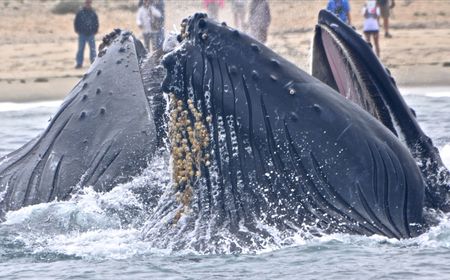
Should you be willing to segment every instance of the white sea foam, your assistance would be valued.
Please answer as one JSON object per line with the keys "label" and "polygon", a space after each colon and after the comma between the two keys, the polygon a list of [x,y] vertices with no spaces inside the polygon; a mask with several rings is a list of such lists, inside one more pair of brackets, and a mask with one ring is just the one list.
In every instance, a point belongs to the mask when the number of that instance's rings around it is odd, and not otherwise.
{"label": "white sea foam", "polygon": [[442,159],[444,163],[447,168],[450,168],[450,144],[446,144],[441,150],[440,152]]}
{"label": "white sea foam", "polygon": [[450,91],[449,87],[429,87],[425,88],[421,87],[405,87],[400,89],[401,94],[404,96],[413,95],[417,95],[431,97],[450,97]]}
{"label": "white sea foam", "polygon": [[[150,257],[156,255],[160,256],[214,253],[232,253],[230,248],[234,246],[240,249],[242,254],[263,254],[290,247],[296,247],[300,250],[317,247],[347,245],[368,248],[376,248],[383,246],[394,248],[450,248],[450,220],[448,216],[442,217],[439,225],[432,228],[426,233],[418,237],[406,240],[398,240],[376,235],[370,237],[346,234],[333,234],[316,237],[307,234],[301,229],[290,232],[281,231],[259,220],[257,227],[271,235],[264,240],[257,236],[248,232],[252,238],[246,242],[240,243],[236,236],[227,230],[216,232],[215,237],[221,239],[210,244],[206,251],[196,250],[194,246],[186,246],[182,248],[171,247],[163,248],[159,246],[152,240],[142,238],[142,225],[138,223],[124,223],[121,217],[128,214],[136,215],[140,219],[150,219],[141,208],[139,214],[128,212],[130,207],[137,209],[141,207],[137,198],[130,190],[144,178],[139,178],[132,183],[117,186],[113,192],[101,194],[97,193],[90,189],[70,201],[62,202],[54,202],[27,207],[20,210],[8,213],[7,220],[1,226],[14,227],[15,239],[23,245],[34,254],[59,254],[96,260],[109,259],[128,259],[138,257]],[[196,226],[187,237],[169,235],[165,236],[167,244],[172,245],[178,242],[180,238],[186,238],[187,242],[193,244],[201,238],[206,238]],[[240,232],[247,232],[246,226],[241,226]]]}
{"label": "white sea foam", "polygon": [[124,223],[122,217],[126,216],[131,207],[139,208],[136,198],[129,191],[130,186],[124,185],[116,187],[113,192],[100,194],[88,188],[84,193],[68,201],[62,202],[51,202],[27,207],[8,213],[7,219],[2,225],[13,227],[18,236],[15,238],[36,254],[47,253],[53,253],[92,259],[125,259],[142,253],[147,250],[140,237],[140,230],[131,223]]}
{"label": "white sea foam", "polygon": [[143,196],[150,196],[155,193],[161,188],[161,184],[167,184],[167,158],[157,157],[149,164],[149,168],[143,171],[142,175],[138,176],[129,183],[117,185],[110,192],[98,193],[91,188],[87,187],[67,201],[56,201],[29,206],[7,213],[5,222],[0,225],[0,229],[12,229],[15,237],[14,243],[19,242],[35,254],[45,254],[52,253],[91,259],[125,259],[135,256],[153,254],[161,254],[164,250],[152,248],[142,237],[141,228],[151,212],[150,202],[142,200]]}
{"label": "white sea foam", "polygon": [[[447,216],[443,217],[440,224],[419,237],[407,240],[390,239],[382,236],[373,236],[369,237],[345,234],[336,234],[314,237],[299,228],[292,227],[290,231],[282,231],[264,222],[264,217],[255,219],[256,227],[268,235],[263,237],[249,229],[243,224],[240,225],[240,235],[247,236],[245,240],[225,228],[219,231],[215,230],[214,216],[208,222],[201,217],[183,218],[178,226],[172,226],[171,219],[166,219],[170,213],[176,210],[163,210],[168,200],[174,200],[167,179],[168,175],[167,158],[157,157],[142,174],[129,183],[116,186],[113,190],[107,193],[98,193],[90,188],[75,196],[71,200],[62,202],[53,202],[26,207],[19,210],[8,213],[6,221],[0,227],[13,228],[16,240],[24,245],[26,249],[38,255],[55,254],[79,257],[86,259],[128,259],[136,257],[159,255],[208,254],[215,253],[228,254],[237,249],[244,254],[262,254],[290,247],[297,247],[301,250],[324,246],[334,246],[339,244],[371,248],[382,246],[397,248],[411,247],[438,248],[450,248],[450,221]],[[158,190],[164,193],[154,207],[146,207],[141,199],[142,189],[148,195]],[[143,230],[145,222],[153,225],[149,235],[143,238]],[[447,163],[450,155],[450,144],[441,149]]]}
{"label": "white sea foam", "polygon": [[22,103],[4,102],[0,102],[0,112],[21,111],[30,110],[38,108],[57,108],[61,103],[61,101],[47,101],[43,102],[36,102]]}

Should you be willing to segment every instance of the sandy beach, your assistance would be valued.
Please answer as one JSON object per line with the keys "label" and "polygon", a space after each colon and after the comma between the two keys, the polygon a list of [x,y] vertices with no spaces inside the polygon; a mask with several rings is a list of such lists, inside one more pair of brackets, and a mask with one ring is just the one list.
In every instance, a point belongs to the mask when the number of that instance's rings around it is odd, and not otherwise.
{"label": "sandy beach", "polygon": [[[20,102],[62,99],[78,81],[88,68],[87,51],[85,55],[85,67],[80,70],[74,69],[74,58],[77,46],[77,37],[73,30],[74,14],[57,15],[51,11],[59,1],[53,0],[5,0],[0,3],[0,27],[3,33],[0,43],[0,102]],[[386,39],[381,35],[381,59],[392,72],[400,86],[450,86],[450,1],[428,0],[397,0],[391,21],[393,39]],[[272,20],[267,45],[306,71],[309,69],[310,47],[313,30],[319,10],[326,5],[327,0],[271,0],[270,4],[272,13]],[[135,22],[135,9],[137,1],[118,0],[114,1],[93,1],[100,20],[100,31],[96,38],[99,43],[102,36],[117,27],[131,30],[140,38],[140,33]],[[166,0],[166,29],[170,31],[178,27],[181,19],[197,11],[204,11],[200,1]],[[364,0],[351,0],[353,23],[359,31],[362,25],[361,9]],[[227,0],[220,14],[220,20],[233,27],[231,6]]]}

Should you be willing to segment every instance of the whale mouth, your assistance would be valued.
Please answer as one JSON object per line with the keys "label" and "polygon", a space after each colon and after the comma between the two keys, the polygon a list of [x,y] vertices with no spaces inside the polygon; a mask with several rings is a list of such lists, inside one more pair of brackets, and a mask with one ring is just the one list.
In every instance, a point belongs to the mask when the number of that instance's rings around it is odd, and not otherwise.
{"label": "whale mouth", "polygon": [[[313,58],[314,65],[316,68],[318,63],[325,64],[321,67],[327,68],[320,71],[316,71],[315,76],[326,83],[346,98],[361,106],[365,106],[367,103],[365,99],[366,96],[358,94],[363,90],[364,84],[359,81],[360,77],[354,70],[357,66],[351,56],[346,45],[337,35],[330,26],[323,24],[319,24],[316,28],[314,47],[315,52]],[[366,107],[365,110],[370,109]]]}
{"label": "whale mouth", "polygon": [[313,76],[331,87],[344,97],[358,105],[382,123],[396,135],[398,131],[395,127],[395,125],[388,107],[383,97],[383,89],[377,82],[377,78],[371,66],[380,64],[369,45],[350,27],[345,24],[326,11],[321,11],[319,15],[319,21],[316,26],[313,43],[311,70]]}
{"label": "whale mouth", "polygon": [[[366,75],[368,71],[363,71],[364,65],[361,64],[346,42],[340,38],[339,34],[334,29],[340,28],[335,25],[319,24],[317,26],[314,41],[314,49],[313,62],[316,71],[313,73],[315,77],[329,85],[343,96],[357,104],[376,118],[383,122],[380,110],[383,106],[380,102],[368,87],[371,83],[366,80],[371,79],[371,75]],[[322,64],[322,71],[317,70],[318,67],[317,64]]]}

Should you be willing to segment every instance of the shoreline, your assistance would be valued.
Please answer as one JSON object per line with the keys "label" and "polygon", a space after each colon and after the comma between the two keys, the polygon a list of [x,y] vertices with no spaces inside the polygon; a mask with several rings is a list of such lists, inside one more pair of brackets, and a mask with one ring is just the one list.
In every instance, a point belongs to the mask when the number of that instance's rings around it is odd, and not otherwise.
{"label": "shoreline", "polygon": [[[10,5],[0,10],[0,25],[2,32],[0,59],[0,102],[31,102],[63,99],[78,82],[88,69],[87,53],[85,53],[85,67],[81,69],[74,69],[74,60],[77,49],[77,37],[73,30],[74,14],[57,15],[51,12],[58,0],[39,1],[29,0],[11,1]],[[426,1],[400,1],[393,12],[390,28],[393,38],[387,39],[380,35],[381,60],[390,70],[399,87],[450,87],[450,22],[449,15],[450,1],[435,1],[431,4]],[[317,21],[317,14],[324,6],[325,1],[290,0],[286,1],[269,0],[272,17],[267,46],[286,59],[308,73],[311,56],[311,41]],[[95,7],[101,22],[96,40],[98,45],[103,35],[118,27],[132,31],[141,40],[141,33],[135,22],[135,1],[95,1]],[[199,0],[166,1],[166,32],[174,31],[179,26],[182,19],[204,9]],[[360,34],[363,21],[359,8],[363,6],[365,0],[352,0],[352,23]],[[231,6],[227,0],[225,6],[220,12],[220,21],[228,22],[230,27],[234,26]]]}
{"label": "shoreline", "polygon": [[[70,92],[81,79],[81,75],[67,75],[59,77],[43,77],[20,79],[0,79],[0,102],[8,102],[21,103],[42,101],[61,100]],[[390,67],[391,72],[399,87],[450,87],[450,67],[444,67],[440,65],[428,65],[409,67],[396,67],[395,65]]]}
{"label": "shoreline", "polygon": [[4,81],[0,82],[0,102],[7,102],[22,103],[44,101],[60,100],[64,99],[81,78],[77,77],[49,78],[40,77],[41,82],[34,82],[38,79],[19,79],[7,82]]}

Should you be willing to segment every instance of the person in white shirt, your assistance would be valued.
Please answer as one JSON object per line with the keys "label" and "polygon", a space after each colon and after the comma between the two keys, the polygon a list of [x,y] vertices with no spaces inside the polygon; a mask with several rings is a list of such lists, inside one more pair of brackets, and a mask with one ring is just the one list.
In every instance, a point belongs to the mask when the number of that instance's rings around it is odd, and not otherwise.
{"label": "person in white shirt", "polygon": [[380,27],[379,23],[380,13],[380,8],[376,0],[368,0],[365,4],[362,11],[364,16],[363,30],[367,42],[371,44],[371,37],[373,37],[375,48],[376,53],[378,57],[380,56],[379,37],[379,31]]}
{"label": "person in white shirt", "polygon": [[[142,6],[138,9],[137,13],[136,22],[139,28],[142,30],[143,34],[144,44],[148,51],[150,49],[150,41],[153,35],[152,28],[152,18],[159,18],[162,16],[159,10],[154,7],[151,0],[144,0]],[[152,50],[154,51],[157,47],[152,43]],[[156,40],[151,40],[154,41]]]}

